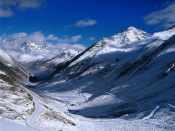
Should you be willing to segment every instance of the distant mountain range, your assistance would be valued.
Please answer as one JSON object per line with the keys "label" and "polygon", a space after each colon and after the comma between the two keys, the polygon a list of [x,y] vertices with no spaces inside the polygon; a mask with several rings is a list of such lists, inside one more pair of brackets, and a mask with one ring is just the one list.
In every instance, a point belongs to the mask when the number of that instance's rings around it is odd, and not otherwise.
{"label": "distant mountain range", "polygon": [[54,45],[47,43],[35,42],[35,43],[30,39],[28,39],[28,37],[26,33],[15,33],[17,34],[7,35],[1,36],[0,43],[1,48],[3,49],[14,58],[28,69],[32,74],[36,76],[40,79],[42,79],[46,77],[52,73],[55,69],[56,64],[58,64],[64,61],[68,61],[86,48],[82,45],[74,44],[75,45],[63,44]]}

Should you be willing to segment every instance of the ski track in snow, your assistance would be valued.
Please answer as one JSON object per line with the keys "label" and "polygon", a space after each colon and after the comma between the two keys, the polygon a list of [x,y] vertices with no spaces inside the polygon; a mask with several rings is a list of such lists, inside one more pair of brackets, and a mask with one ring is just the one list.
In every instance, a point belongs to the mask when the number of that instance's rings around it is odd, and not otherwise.
{"label": "ski track in snow", "polygon": [[75,85],[71,83],[69,84],[71,85],[77,89],[79,93],[79,94],[86,102],[87,98],[81,93],[81,89],[79,88]]}
{"label": "ski track in snow", "polygon": [[175,106],[171,104],[168,104],[169,106],[175,109]]}
{"label": "ski track in snow", "polygon": [[155,112],[159,109],[159,106],[155,106],[157,107],[147,116],[142,119],[145,120],[149,119],[154,116]]}
{"label": "ski track in snow", "polygon": [[31,116],[27,119],[27,125],[32,128],[40,131],[49,131],[47,130],[42,128],[35,123],[36,119],[38,118],[41,113],[45,111],[45,107],[39,102],[39,99],[38,101],[35,97],[33,100],[35,106],[35,110]]}

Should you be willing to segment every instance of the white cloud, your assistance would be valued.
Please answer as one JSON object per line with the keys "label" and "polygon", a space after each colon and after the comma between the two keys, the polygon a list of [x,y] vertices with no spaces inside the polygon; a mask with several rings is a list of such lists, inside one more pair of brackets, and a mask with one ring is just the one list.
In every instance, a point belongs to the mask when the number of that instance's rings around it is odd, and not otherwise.
{"label": "white cloud", "polygon": [[85,20],[80,20],[75,23],[74,25],[75,27],[79,27],[92,26],[98,23],[96,22],[98,21],[91,19],[83,19]]}
{"label": "white cloud", "polygon": [[70,40],[72,41],[70,42],[75,42],[79,41],[82,37],[82,35],[75,35],[77,36],[72,36]]}
{"label": "white cloud", "polygon": [[162,24],[162,26],[167,28],[168,27],[173,25],[174,23],[175,25],[175,1],[174,3],[170,3],[167,7],[161,10],[154,12],[153,12],[150,14],[144,17],[145,22],[149,25]]}
{"label": "white cloud", "polygon": [[89,40],[93,41],[97,38],[94,37],[90,37]]}
{"label": "white cloud", "polygon": [[[86,48],[82,45],[79,45],[74,42],[78,42],[82,37],[81,35],[77,35],[70,37],[67,36],[62,39],[58,39],[55,44],[52,44],[47,41],[48,36],[50,36],[50,38],[56,37],[55,35],[51,34],[46,37],[41,31],[38,31],[31,34],[23,33],[17,33],[9,35],[5,35],[0,36],[0,47],[1,47],[6,50],[9,54],[19,61],[22,62],[34,61],[35,60],[47,58],[51,58],[59,54],[59,51],[61,51],[69,49],[74,49],[78,51],[80,50],[84,50]],[[45,48],[44,51],[40,51],[43,47]],[[30,43],[33,42],[33,44]],[[34,51],[33,49],[34,47]]]}
{"label": "white cloud", "polygon": [[13,16],[13,12],[9,9],[1,9],[0,7],[0,17],[8,17]]}
{"label": "white cloud", "polygon": [[79,44],[76,44],[72,45],[73,47],[79,49],[84,50],[86,47],[83,45]]}
{"label": "white cloud", "polygon": [[16,0],[18,5],[18,8],[24,9],[33,8],[38,8],[43,4],[44,0]]}
{"label": "white cloud", "polygon": [[22,9],[31,9],[38,8],[43,4],[45,0],[0,0],[0,17],[8,17],[13,16],[14,12],[13,14],[12,7],[16,6],[15,7],[17,8]]}
{"label": "white cloud", "polygon": [[75,36],[70,37],[66,36],[64,37],[66,38],[60,39],[59,38],[59,43],[74,43],[79,41],[82,37],[82,35],[77,35]]}
{"label": "white cloud", "polygon": [[30,35],[29,36],[28,40],[35,43],[39,44],[43,44],[43,43],[46,39],[42,32],[40,31],[36,32],[35,32]]}
{"label": "white cloud", "polygon": [[21,62],[24,62],[28,60],[29,61],[34,61],[39,59],[43,59],[44,57],[44,56],[37,54],[38,55],[34,54],[30,53],[31,54],[27,54],[23,53],[25,54],[21,54],[17,57],[20,57],[17,59]]}
{"label": "white cloud", "polygon": [[0,3],[0,7],[6,8],[16,4],[17,0],[1,0]]}
{"label": "white cloud", "polygon": [[[58,37],[53,34],[49,34],[47,37],[40,31],[36,31],[38,32],[33,32],[32,34],[28,34],[23,32],[24,33],[16,33],[9,35],[5,35],[5,34],[1,36],[0,37],[0,43],[6,43],[7,47],[7,48],[11,48],[11,46],[8,46],[14,44],[18,45],[18,43],[22,43],[26,42],[31,43],[31,42],[37,44],[37,45],[41,45],[47,43],[49,43],[48,39],[49,40],[53,40],[57,42],[54,44],[70,44],[78,42],[82,37],[82,35],[78,35],[72,36],[71,37],[65,36],[62,38],[58,39]],[[1,40],[5,40],[7,38],[11,40],[12,41],[8,41],[4,42]]]}
{"label": "white cloud", "polygon": [[51,34],[47,36],[49,37],[45,38],[48,40],[58,40],[58,37],[54,36],[56,35]]}

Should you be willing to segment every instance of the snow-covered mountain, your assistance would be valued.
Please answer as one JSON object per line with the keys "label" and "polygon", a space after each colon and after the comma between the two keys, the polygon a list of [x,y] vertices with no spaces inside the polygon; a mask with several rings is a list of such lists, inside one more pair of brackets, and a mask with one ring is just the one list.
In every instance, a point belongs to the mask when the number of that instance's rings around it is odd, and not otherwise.
{"label": "snow-covered mountain", "polygon": [[26,63],[43,59],[50,59],[63,52],[67,50],[75,50],[76,52],[80,52],[85,49],[85,47],[81,45],[76,44],[72,45],[68,44],[58,44],[54,45],[49,43],[46,41],[38,41],[34,40],[29,36],[25,33],[14,33],[16,34],[8,35],[2,35],[0,38],[0,46],[7,52],[17,60],[22,63]]}
{"label": "snow-covered mountain", "polygon": [[148,37],[149,36],[151,35],[147,33],[132,26],[128,27],[127,29],[120,33],[109,38],[108,39],[108,40],[112,40],[115,41],[115,44],[124,44],[137,41],[142,40]]}
{"label": "snow-covered mountain", "polygon": [[[109,38],[104,38],[98,42],[93,45],[82,53],[84,54],[80,56],[79,58],[70,65],[75,64],[84,59],[88,57],[92,57],[103,54],[106,54],[117,51],[118,50],[126,50],[124,47],[123,49],[120,47],[126,46],[126,44],[129,44],[134,42],[138,42],[143,39],[148,38],[151,36],[151,35],[143,31],[131,26],[122,32],[115,35]],[[129,48],[129,45],[128,46]]]}
{"label": "snow-covered mountain", "polygon": [[31,38],[25,33],[14,33],[16,34],[8,35],[4,35],[0,37],[0,46],[8,53],[14,58],[28,69],[34,75],[40,79],[42,79],[46,77],[52,73],[55,69],[55,66],[59,63],[70,60],[72,58],[84,50],[85,48],[84,46],[76,44],[72,45],[68,44],[58,44],[54,45],[52,44],[34,40]]}
{"label": "snow-covered mountain", "polygon": [[46,105],[48,104],[42,104],[44,103],[43,101],[41,105],[42,98],[41,98],[36,94],[30,91],[23,86],[30,82],[29,81],[30,73],[21,65],[9,55],[1,49],[0,50],[0,129],[6,131],[14,130],[18,130],[23,131],[21,130],[32,131],[40,130],[43,131],[48,131],[49,127],[47,127],[47,129],[40,127],[38,123],[36,123],[36,119],[40,116],[41,113],[45,113],[47,114],[47,118],[50,122],[54,121],[54,124],[63,125],[67,124],[68,129],[69,127],[74,125],[74,123],[68,119],[56,112],[56,110],[53,111],[52,107],[47,107]]}
{"label": "snow-covered mountain", "polygon": [[[174,113],[175,103],[174,99],[175,87],[174,79],[175,75],[175,58],[172,56],[175,55],[175,28],[171,28],[165,31],[156,33],[152,35],[133,27],[130,27],[122,32],[108,38],[104,38],[98,42],[83,51],[78,52],[75,48],[73,49],[65,50],[50,58],[25,63],[27,68],[35,67],[36,68],[33,72],[39,76],[49,77],[48,78],[38,83],[30,83],[28,89],[36,93],[29,92],[30,99],[23,97],[23,100],[27,99],[27,103],[29,106],[20,107],[25,110],[28,109],[30,113],[24,115],[24,119],[20,118],[20,121],[26,122],[28,126],[38,130],[45,130],[44,127],[51,131],[56,130],[76,130],[93,131],[101,129],[108,130],[129,130],[133,131],[138,129],[143,131],[150,130],[155,130],[162,131],[175,129],[174,122]],[[17,71],[25,70],[20,65],[16,66],[19,63],[2,51],[0,56],[2,63],[0,76],[7,74],[7,77],[12,77],[7,70],[15,70],[12,74],[16,79],[19,75]],[[29,52],[37,52],[44,53],[48,50],[55,50],[51,48],[48,49],[40,43],[40,45],[36,46],[32,43],[24,43],[24,48],[20,48],[20,51]],[[0,113],[2,112],[1,108],[5,107],[7,109],[15,106],[10,104],[15,96],[11,96],[3,101],[3,103],[10,103],[5,106],[0,106]],[[16,91],[22,92],[17,89],[24,89],[19,87],[18,79],[14,82],[18,84],[15,88]],[[3,84],[9,80],[1,77]],[[34,107],[35,111],[31,111],[29,110]],[[12,42],[17,41],[12,38]],[[22,96],[26,94],[26,90],[23,91],[25,92]],[[22,95],[17,93],[18,97]],[[30,106],[33,102],[34,106]],[[27,115],[28,116],[27,123],[26,120]],[[13,116],[9,119],[13,118],[17,121]],[[21,77],[24,76],[22,72]],[[1,116],[7,118],[7,116]]]}
{"label": "snow-covered mountain", "polygon": [[24,66],[31,72],[32,72],[37,79],[41,80],[46,78],[52,74],[56,69],[58,64],[64,63],[68,61],[80,53],[80,51],[77,51],[72,49],[68,49],[68,50],[63,51],[57,54],[57,55],[50,59],[43,59],[35,61],[27,62],[28,63],[23,63]]}
{"label": "snow-covered mountain", "polygon": [[[121,117],[125,119],[138,119],[138,121],[143,121],[149,119],[148,123],[158,126],[161,124],[161,128],[166,129],[168,125],[170,129],[175,129],[174,124],[174,117],[170,114],[174,114],[173,108],[175,103],[174,98],[174,91],[175,84],[173,79],[175,74],[174,69],[174,57],[172,57],[175,53],[175,36],[174,28],[166,31],[157,33],[153,35],[148,34],[133,27],[129,27],[128,29],[112,37],[103,39],[85,50],[85,51],[79,54],[62,66],[58,66],[57,70],[50,79],[37,85],[33,90],[43,95],[43,96],[58,100],[64,103],[65,102],[69,112],[73,114],[92,118]],[[160,37],[166,32],[167,39]],[[152,121],[153,118],[156,122]]]}

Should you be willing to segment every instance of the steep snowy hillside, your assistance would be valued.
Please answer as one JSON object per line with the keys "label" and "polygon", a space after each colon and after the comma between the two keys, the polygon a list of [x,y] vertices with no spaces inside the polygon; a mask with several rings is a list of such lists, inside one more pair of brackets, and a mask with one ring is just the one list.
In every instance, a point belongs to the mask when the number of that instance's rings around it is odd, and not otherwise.
{"label": "steep snowy hillside", "polygon": [[42,80],[46,78],[50,75],[56,70],[58,64],[59,65],[60,63],[64,63],[68,61],[80,53],[82,51],[79,51],[71,49],[67,49],[67,50],[60,52],[55,56],[52,58],[47,59],[49,58],[47,58],[34,61],[27,62],[23,62],[23,65],[39,80]]}
{"label": "steep snowy hillside", "polygon": [[5,74],[6,73],[13,77],[19,81],[26,82],[28,82],[30,74],[28,70],[27,70],[22,66],[15,60],[1,49],[0,50],[0,60],[1,66],[0,68],[5,70]]}
{"label": "steep snowy hillside", "polygon": [[25,125],[26,125],[25,121],[30,115],[33,111],[34,106],[33,105],[32,97],[27,92],[19,83],[20,82],[27,82],[29,79],[29,74],[27,70],[22,67],[22,66],[6,53],[2,50],[0,48],[0,118],[4,118],[16,121],[17,122],[22,123]]}
{"label": "steep snowy hillside", "polygon": [[[48,107],[44,102],[48,102],[46,100],[39,97],[39,96],[32,92],[28,90],[23,86],[22,87],[21,82],[24,86],[27,82],[28,84],[29,76],[29,72],[17,62],[10,56],[1,49],[0,50],[0,129],[3,130],[7,131],[16,130],[24,130],[31,131],[29,130],[35,131],[39,130],[44,131],[53,131],[53,128],[47,127],[47,130],[46,128],[39,125],[44,123],[43,119],[39,119],[40,118],[40,114],[47,114],[47,120],[48,120],[55,125],[57,124],[62,126],[67,125],[67,128],[70,128],[75,125],[72,121],[59,114],[56,109],[54,110],[53,111],[52,107]],[[39,120],[37,121],[38,118]]]}
{"label": "steep snowy hillside", "polygon": [[[129,27],[126,31],[114,36],[116,39],[114,40],[110,38],[104,39],[90,47],[67,63],[66,66],[59,69],[55,72],[53,78],[39,84],[35,87],[32,88],[32,90],[42,95],[59,101],[67,105],[69,113],[91,118],[109,118],[113,117],[116,118],[121,117],[124,119],[136,119],[140,122],[148,119],[147,123],[153,125],[157,126],[157,130],[164,130],[168,129],[171,130],[175,129],[174,124],[174,108],[175,100],[174,102],[175,84],[173,79],[175,76],[174,59],[173,55],[175,55],[175,36],[173,36],[166,41],[156,37],[134,28]],[[133,39],[125,41],[125,38],[129,38],[131,30],[138,30],[139,33],[134,33]],[[120,34],[127,34],[122,40],[117,37],[119,35],[124,36]],[[167,31],[170,38],[174,29]],[[159,34],[161,37],[161,32]]]}
{"label": "steep snowy hillside", "polygon": [[[59,65],[55,73],[62,71],[62,70],[68,66],[72,66],[86,59],[87,61],[91,59],[100,56],[98,55],[103,55],[104,57],[108,57],[108,59],[105,58],[105,60],[112,61],[117,61],[118,59],[113,57],[109,58],[108,55],[109,54],[113,52],[130,52],[128,51],[138,47],[141,48],[141,46],[139,47],[133,46],[133,44],[132,44],[132,48],[130,44],[130,43],[134,43],[134,42],[138,43],[143,44],[146,42],[152,41],[153,40],[150,34],[131,26],[122,32],[115,35],[109,38],[104,38],[90,47],[85,50],[75,57],[66,63]],[[99,59],[94,59],[97,64],[101,60],[101,58]],[[146,41],[141,42],[142,39],[146,39]]]}
{"label": "steep snowy hillside", "polygon": [[171,27],[166,30],[162,32],[158,32],[153,34],[153,37],[160,38],[158,39],[166,40],[172,36],[173,35],[174,35],[175,30],[175,26],[173,26]]}
{"label": "steep snowy hillside", "polygon": [[122,32],[113,36],[109,38],[105,38],[101,40],[95,44],[94,45],[83,52],[83,55],[82,55],[76,60],[72,63],[71,64],[71,65],[75,64],[84,59],[88,57],[90,58],[98,55],[111,53],[116,51],[119,50],[123,51],[126,49],[122,47],[127,45],[125,44],[131,44],[129,43],[137,42],[143,39],[148,38],[152,36],[147,33],[136,28],[131,26]]}

